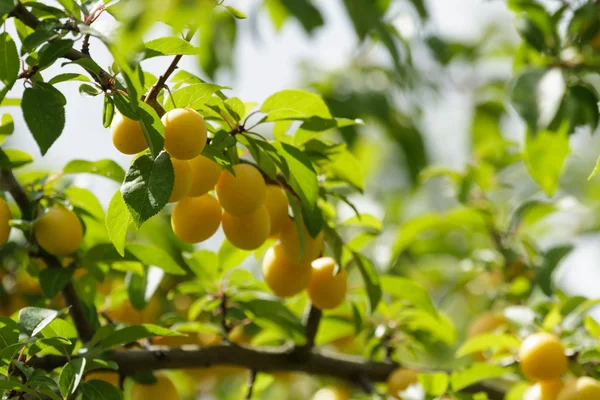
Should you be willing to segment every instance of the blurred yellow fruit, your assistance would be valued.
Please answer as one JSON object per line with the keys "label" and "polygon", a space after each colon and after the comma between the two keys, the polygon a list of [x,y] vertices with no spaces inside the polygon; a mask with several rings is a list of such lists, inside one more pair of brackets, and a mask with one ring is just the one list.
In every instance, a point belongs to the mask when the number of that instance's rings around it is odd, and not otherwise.
{"label": "blurred yellow fruit", "polygon": [[222,170],[221,166],[212,160],[202,155],[200,155],[188,161],[192,172],[192,183],[190,191],[188,195],[194,197],[204,195],[214,188],[220,177]]}
{"label": "blurred yellow fruit", "polygon": [[190,167],[187,161],[178,160],[173,158],[171,159],[174,171],[174,185],[170,196],[168,201],[171,203],[179,201],[188,195],[192,184],[192,172]]}
{"label": "blurred yellow fruit", "polygon": [[336,386],[329,387],[323,388],[316,392],[312,398],[312,400],[347,400],[350,398],[347,390],[343,388]]}
{"label": "blurred yellow fruit", "polygon": [[219,334],[211,332],[199,332],[197,336],[198,336],[199,344],[203,346],[214,346],[222,343],[222,338]]}
{"label": "blurred yellow fruit", "polygon": [[279,237],[281,245],[286,256],[291,261],[304,264],[312,262],[314,260],[319,257],[323,249],[323,237],[324,235],[322,231],[318,234],[316,238],[312,238],[304,226],[303,227],[304,246],[301,253],[301,245],[296,224],[292,219],[288,219],[285,223]]}
{"label": "blurred yellow fruit", "polygon": [[35,223],[34,230],[36,241],[44,250],[53,255],[58,256],[66,256],[71,254],[79,249],[83,236],[83,227],[77,215],[72,211],[62,206],[57,205],[48,209],[46,213],[40,220]]}
{"label": "blurred yellow fruit", "polygon": [[336,267],[336,260],[330,257],[323,257],[317,259],[312,262],[312,275],[307,290],[308,295],[313,305],[322,310],[332,309],[338,307],[345,299],[347,288],[347,273],[345,269],[340,270],[337,275],[334,274]]}
{"label": "blurred yellow fruit", "polygon": [[295,295],[307,288],[311,278],[312,268],[309,263],[301,264],[291,262],[285,256],[281,245],[276,244],[267,251],[263,259],[262,268],[263,276],[266,284],[278,297],[290,297]]}
{"label": "blurred yellow fruit", "polygon": [[158,297],[154,295],[148,302],[146,306],[143,310],[138,310],[133,307],[129,300],[125,300],[119,304],[106,310],[106,313],[109,318],[115,322],[124,323],[132,325],[147,323],[154,323],[158,320],[160,313],[160,301]]}
{"label": "blurred yellow fruit", "polygon": [[288,210],[289,204],[287,196],[284,190],[279,185],[266,185],[266,195],[264,204],[269,214],[271,227],[270,231],[270,235],[276,235],[283,229],[284,225],[289,218],[288,215]]}
{"label": "blurred yellow fruit", "polygon": [[197,197],[187,197],[178,202],[173,209],[171,217],[171,223],[173,231],[177,237],[186,242],[191,243],[197,243],[208,239],[218,230],[221,220],[221,215],[222,211],[217,199],[207,194]]}
{"label": "blurred yellow fruit", "polygon": [[118,372],[114,371],[93,371],[85,375],[84,381],[101,380],[106,382],[116,387],[119,387],[119,376]]}
{"label": "blurred yellow fruit", "polygon": [[264,179],[260,172],[254,166],[247,164],[240,164],[232,166],[235,176],[229,171],[223,171],[216,185],[216,191],[220,204],[226,212],[234,216],[240,216],[252,213],[264,204],[266,193],[266,187]]}
{"label": "blurred yellow fruit", "polygon": [[402,397],[400,397],[399,393],[404,391],[410,386],[418,382],[418,376],[417,372],[409,369],[399,368],[390,374],[387,380],[388,391],[389,395],[396,399],[402,400]]}
{"label": "blurred yellow fruit", "polygon": [[237,248],[245,250],[254,250],[260,247],[269,237],[270,225],[269,215],[265,207],[261,206],[259,209],[252,213],[237,217],[233,216],[226,212],[223,213],[222,220],[223,231],[228,240]]}
{"label": "blurred yellow fruit", "polygon": [[163,115],[161,119],[164,127],[165,135],[165,149],[172,157],[181,160],[190,160],[198,156],[205,147],[207,138],[207,130],[205,122],[203,118],[197,111],[187,108],[178,108],[170,111]]}
{"label": "blurred yellow fruit", "polygon": [[467,332],[467,336],[470,338],[484,334],[491,333],[503,326],[507,324],[506,318],[502,315],[496,312],[486,312],[472,320],[468,327]]}
{"label": "blurred yellow fruit", "polygon": [[567,358],[564,353],[564,348],[557,337],[548,333],[538,333],[528,336],[523,342],[519,350],[520,367],[524,375],[528,378],[536,382],[543,381],[551,381],[558,380],[567,369]]}
{"label": "blurred yellow fruit", "polygon": [[152,399],[169,400],[178,400],[179,396],[176,388],[172,381],[167,376],[161,375],[156,375],[157,380],[154,384],[146,385],[136,382],[132,388],[131,396],[131,400],[148,400]]}
{"label": "blurred yellow fruit", "polygon": [[566,382],[563,390],[561,390],[556,400],[595,400],[600,399],[600,385],[597,380],[590,377],[580,377],[578,379]]}
{"label": "blurred yellow fruit", "polygon": [[111,132],[113,144],[117,150],[124,154],[132,155],[143,151],[149,147],[141,125],[139,121],[132,120],[120,114],[116,114],[111,124]]}
{"label": "blurred yellow fruit", "polygon": [[9,224],[9,220],[13,218],[9,206],[5,199],[0,198],[0,246],[4,245],[8,241],[11,229]]}
{"label": "blurred yellow fruit", "polygon": [[541,382],[535,384],[525,392],[524,400],[556,400],[559,393],[563,387],[563,383],[559,380],[555,381]]}

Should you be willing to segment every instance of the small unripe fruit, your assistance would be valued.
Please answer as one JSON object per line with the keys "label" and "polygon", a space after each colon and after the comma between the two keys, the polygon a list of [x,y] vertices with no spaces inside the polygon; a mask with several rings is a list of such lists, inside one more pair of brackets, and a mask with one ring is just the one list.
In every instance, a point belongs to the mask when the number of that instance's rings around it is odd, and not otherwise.
{"label": "small unripe fruit", "polygon": [[171,222],[173,231],[177,237],[186,242],[191,243],[197,243],[209,239],[218,229],[220,224],[222,211],[217,199],[207,194],[199,197],[187,197],[178,202],[174,207],[171,217]]}
{"label": "small unripe fruit", "polygon": [[260,247],[268,239],[270,228],[269,215],[265,207],[263,206],[253,213],[237,217],[233,216],[226,212],[222,215],[222,223],[223,231],[228,240],[237,248],[245,250],[254,250]]}
{"label": "small unripe fruit", "polygon": [[418,382],[418,376],[417,372],[409,369],[399,368],[390,374],[387,380],[388,392],[389,395],[396,399],[402,400],[402,397],[400,397],[399,393],[404,391],[410,386]]}
{"label": "small unripe fruit", "polygon": [[289,218],[288,213],[289,202],[285,192],[279,185],[266,185],[266,195],[264,204],[269,214],[271,224],[270,235],[275,235],[281,232],[286,222]]}
{"label": "small unripe fruit", "polygon": [[252,213],[264,204],[266,193],[266,187],[264,179],[260,173],[254,166],[247,164],[240,164],[232,166],[235,176],[229,171],[223,171],[216,185],[216,191],[220,204],[226,212],[234,216],[240,216]]}
{"label": "small unripe fruit", "polygon": [[580,377],[580,378],[569,381],[565,383],[563,390],[561,390],[556,400],[595,400],[600,399],[600,385],[597,380],[590,377]]}
{"label": "small unripe fruit", "polygon": [[87,382],[93,380],[100,380],[108,383],[116,387],[119,387],[119,374],[115,371],[93,371],[85,375],[84,380]]}
{"label": "small unripe fruit", "polygon": [[520,367],[524,375],[528,378],[536,382],[543,381],[551,381],[558,380],[567,369],[567,358],[564,353],[564,348],[557,337],[548,333],[538,333],[528,336],[523,342],[519,350]]}
{"label": "small unripe fruit", "polygon": [[279,297],[290,297],[295,295],[306,289],[310,281],[312,270],[310,263],[302,264],[293,263],[285,257],[283,250],[280,245],[276,244],[267,251],[263,259],[262,270],[265,282],[270,289]]}
{"label": "small unripe fruit", "polygon": [[347,290],[347,272],[343,268],[336,276],[334,273],[336,266],[336,261],[330,257],[323,257],[312,261],[312,276],[307,291],[309,297],[313,305],[319,309],[324,310],[336,308],[344,301]]}
{"label": "small unripe fruit", "polygon": [[312,398],[312,400],[347,400],[350,398],[347,390],[343,388],[335,386],[324,388],[316,392]]}
{"label": "small unripe fruit", "polygon": [[301,253],[301,245],[296,224],[293,220],[288,219],[285,223],[283,228],[279,235],[280,242],[287,258],[291,261],[304,264],[309,263],[319,257],[323,249],[323,232],[319,233],[316,238],[312,238],[304,226],[303,227],[304,246]]}
{"label": "small unripe fruit", "polygon": [[147,400],[151,399],[172,400],[178,400],[179,396],[176,388],[172,381],[167,377],[163,375],[157,375],[157,381],[153,384],[147,385],[139,383],[135,383],[132,389],[131,396],[131,400]]}
{"label": "small unripe fruit", "polygon": [[83,236],[83,227],[77,215],[72,211],[62,206],[57,206],[50,207],[40,220],[35,223],[34,230],[36,241],[44,250],[53,255],[58,256],[66,256],[71,254],[78,250],[81,244]]}
{"label": "small unripe fruit", "polygon": [[111,134],[113,143],[116,149],[122,153],[130,155],[140,153],[149,147],[141,125],[139,121],[132,120],[120,114],[116,114],[111,124]]}
{"label": "small unripe fruit", "polygon": [[221,166],[212,160],[202,155],[200,155],[189,161],[192,172],[192,181],[191,188],[188,195],[193,197],[200,196],[207,193],[214,188],[220,177],[222,170]]}
{"label": "small unripe fruit", "polygon": [[205,122],[203,118],[197,111],[187,108],[178,108],[170,111],[163,115],[161,119],[164,127],[165,135],[165,150],[173,157],[180,160],[190,160],[200,155],[206,144],[207,136],[207,130]]}
{"label": "small unripe fruit", "polygon": [[192,172],[190,167],[187,161],[183,161],[172,158],[171,159],[174,171],[174,183],[172,191],[168,201],[171,203],[179,201],[188,195],[192,184]]}
{"label": "small unripe fruit", "polygon": [[563,383],[561,381],[557,380],[558,381],[539,382],[534,385],[527,390],[524,396],[524,400],[556,400],[559,393],[563,387]]}
{"label": "small unripe fruit", "polygon": [[12,215],[10,209],[6,200],[0,198],[0,246],[4,245],[8,241],[11,229],[9,222],[11,218],[12,220]]}

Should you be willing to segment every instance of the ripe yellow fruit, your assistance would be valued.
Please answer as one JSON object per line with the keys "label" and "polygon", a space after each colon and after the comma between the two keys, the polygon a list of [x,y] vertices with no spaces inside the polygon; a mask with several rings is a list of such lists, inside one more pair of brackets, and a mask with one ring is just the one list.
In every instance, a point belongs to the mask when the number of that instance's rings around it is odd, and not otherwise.
{"label": "ripe yellow fruit", "polygon": [[221,175],[222,170],[221,166],[212,160],[202,155],[200,155],[189,161],[192,172],[192,181],[191,188],[188,195],[193,197],[200,196],[207,193],[214,188]]}
{"label": "ripe yellow fruit", "polygon": [[221,215],[222,211],[217,199],[207,194],[199,197],[187,197],[178,202],[174,207],[171,217],[171,222],[173,231],[177,237],[186,242],[191,243],[197,243],[208,239],[218,230],[221,220]]}
{"label": "ripe yellow fruit", "polygon": [[179,201],[188,195],[191,188],[192,182],[192,171],[187,161],[182,161],[173,158],[171,159],[174,171],[174,185],[170,196],[168,201],[171,203]]}
{"label": "ripe yellow fruit", "polygon": [[79,249],[83,236],[83,227],[77,215],[72,211],[62,206],[57,205],[48,209],[46,213],[34,226],[34,232],[37,243],[46,251],[51,254],[57,256],[66,256],[71,254]]}
{"label": "ripe yellow fruit", "polygon": [[308,295],[313,305],[319,309],[324,310],[337,308],[344,300],[347,290],[347,272],[343,268],[336,276],[334,273],[336,266],[336,260],[330,257],[323,257],[317,259],[312,262],[312,275],[307,290]]}
{"label": "ripe yellow fruit", "polygon": [[119,374],[115,371],[93,371],[85,375],[84,381],[88,382],[92,380],[101,380],[106,382],[116,387],[119,387]]}
{"label": "ripe yellow fruit", "polygon": [[6,200],[0,198],[0,246],[4,245],[8,241],[11,229],[9,224],[9,220],[12,219],[12,215],[10,209]]}
{"label": "ripe yellow fruit", "polygon": [[485,312],[471,321],[467,330],[467,336],[470,338],[485,334],[491,333],[503,326],[507,324],[506,318],[502,315],[496,312]]}
{"label": "ripe yellow fruit", "polygon": [[132,388],[131,396],[131,400],[147,400],[151,399],[172,400],[179,400],[179,395],[175,386],[171,380],[167,376],[161,375],[156,375],[157,381],[153,384],[147,385],[136,382]]}
{"label": "ripe yellow fruit", "polygon": [[305,263],[309,263],[319,257],[323,249],[323,239],[324,235],[322,231],[318,234],[316,238],[312,238],[304,226],[303,229],[304,247],[301,254],[301,245],[296,224],[293,220],[287,219],[282,230],[279,235],[281,245],[287,258],[291,261],[304,264]]}
{"label": "ripe yellow fruit", "polygon": [[600,399],[600,385],[598,381],[590,377],[581,377],[571,381],[567,381],[564,386],[563,390],[561,390],[556,400],[595,400]]}
{"label": "ripe yellow fruit", "polygon": [[254,250],[263,245],[269,236],[270,226],[269,215],[264,205],[256,211],[252,213],[238,217],[233,216],[226,212],[222,215],[222,223],[223,231],[228,240],[237,248],[245,250]]}
{"label": "ripe yellow fruit", "polygon": [[111,134],[113,143],[116,149],[121,153],[130,155],[140,153],[149,147],[141,125],[139,121],[132,120],[120,114],[116,114],[111,124]]}
{"label": "ripe yellow fruit", "polygon": [[161,304],[158,296],[153,296],[148,302],[146,306],[143,310],[136,310],[128,299],[106,310],[106,314],[112,321],[134,325],[146,323],[155,323],[159,318],[161,310]]}
{"label": "ripe yellow fruit", "polygon": [[317,391],[312,398],[312,400],[346,400],[350,399],[348,391],[344,388],[336,386],[329,387],[323,388]]}
{"label": "ripe yellow fruit", "polygon": [[525,392],[524,400],[556,400],[559,393],[563,387],[563,383],[561,381],[557,380],[558,381],[539,382],[534,385]]}
{"label": "ripe yellow fruit", "polygon": [[558,380],[567,368],[567,358],[564,353],[564,348],[557,337],[548,333],[538,333],[528,336],[523,342],[519,350],[520,367],[524,375],[528,378],[537,382]]}
{"label": "ripe yellow fruit", "polygon": [[399,393],[404,391],[410,386],[418,382],[418,376],[417,372],[409,369],[399,368],[390,374],[387,380],[388,392],[389,395],[396,399],[402,400],[402,397],[400,397]]}
{"label": "ripe yellow fruit", "polygon": [[287,259],[284,254],[282,247],[278,243],[267,251],[263,259],[262,270],[265,282],[270,289],[279,297],[290,297],[295,295],[306,289],[310,281],[312,270],[312,266],[308,263],[302,264],[294,263]]}
{"label": "ripe yellow fruit", "polygon": [[289,202],[285,192],[279,185],[266,185],[266,194],[264,204],[269,214],[271,224],[270,235],[276,235],[282,230],[286,222],[289,218],[288,213]]}
{"label": "ripe yellow fruit", "polygon": [[229,171],[223,171],[216,185],[216,192],[220,203],[224,210],[228,213],[235,216],[240,216],[251,213],[255,211],[264,204],[266,193],[266,185],[264,179],[259,171],[254,166],[247,164],[240,164],[232,166],[235,176]]}
{"label": "ripe yellow fruit", "polygon": [[205,122],[203,118],[197,111],[187,108],[174,109],[164,114],[161,120],[163,124],[165,133],[165,150],[173,157],[180,160],[190,160],[198,156],[205,147],[207,138],[207,130]]}

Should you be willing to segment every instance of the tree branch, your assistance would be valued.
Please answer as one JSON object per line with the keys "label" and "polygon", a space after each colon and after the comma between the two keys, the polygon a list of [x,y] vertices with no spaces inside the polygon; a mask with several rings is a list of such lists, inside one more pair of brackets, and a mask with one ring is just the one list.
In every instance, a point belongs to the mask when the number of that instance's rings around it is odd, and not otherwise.
{"label": "tree branch", "polygon": [[306,342],[304,345],[295,347],[292,354],[300,360],[307,359],[310,355],[315,344],[315,339],[323,312],[309,303],[306,310],[304,320]]}

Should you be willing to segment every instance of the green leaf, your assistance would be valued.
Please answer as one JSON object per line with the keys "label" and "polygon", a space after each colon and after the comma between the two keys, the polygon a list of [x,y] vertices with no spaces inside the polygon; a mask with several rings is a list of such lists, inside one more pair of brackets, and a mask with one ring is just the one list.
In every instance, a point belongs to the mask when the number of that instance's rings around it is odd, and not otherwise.
{"label": "green leaf", "polygon": [[317,28],[323,25],[324,21],[319,9],[314,6],[311,0],[280,0],[281,4],[286,9],[289,14],[294,16],[302,25],[304,29],[307,33],[311,33]]}
{"label": "green leaf", "polygon": [[17,343],[19,339],[19,326],[17,322],[8,317],[0,317],[0,350],[4,349],[8,346]]}
{"label": "green leaf", "polygon": [[72,268],[48,268],[40,272],[39,279],[40,285],[44,293],[47,298],[53,298],[70,282],[75,270]]}
{"label": "green leaf", "polygon": [[197,55],[200,51],[187,41],[183,39],[175,37],[162,37],[145,43],[145,57],[146,59],[159,56],[184,55]]}
{"label": "green leaf", "polygon": [[113,99],[109,95],[105,95],[104,100],[102,116],[103,125],[105,128],[109,128],[112,122],[113,118],[115,114],[115,105]]}
{"label": "green leaf", "polygon": [[39,52],[38,65],[41,70],[51,65],[59,58],[65,55],[68,51],[72,49],[74,42],[73,40],[63,39],[48,43],[41,48]]}
{"label": "green leaf", "polygon": [[360,214],[352,217],[348,219],[341,224],[344,226],[355,226],[367,229],[372,231],[379,232],[383,229],[383,222],[376,217],[372,215],[368,214]]}
{"label": "green leaf", "polygon": [[221,273],[238,266],[250,255],[250,252],[238,248],[233,246],[226,238],[219,249],[218,254],[218,266]]}
{"label": "green leaf", "polygon": [[138,104],[136,111],[137,120],[139,120],[141,125],[147,142],[148,142],[150,151],[153,158],[157,158],[164,145],[164,127],[156,111],[146,103],[143,102]]}
{"label": "green leaf", "polygon": [[75,0],[57,0],[71,16],[77,19],[80,17],[81,8],[80,7],[76,2]]}
{"label": "green leaf", "polygon": [[278,153],[285,162],[285,167],[283,172],[287,181],[305,204],[311,209],[315,208],[319,193],[319,185],[316,173],[308,157],[298,149],[290,145],[280,142],[273,144]]}
{"label": "green leaf", "polygon": [[156,159],[152,159],[149,155],[142,155],[133,162],[126,175],[121,189],[121,193],[134,222],[138,228],[147,220],[161,211],[168,202],[170,196],[174,185],[174,170],[168,153],[162,152]]}
{"label": "green leaf", "polygon": [[[215,93],[220,90],[228,88],[227,87],[206,83],[199,83],[187,86],[173,92],[173,99],[179,108],[191,108],[196,110],[202,107],[211,97]],[[166,111],[172,110],[174,108],[171,99],[166,99],[164,106]]]}
{"label": "green leaf", "polygon": [[219,268],[219,259],[216,253],[209,250],[199,250],[193,253],[192,253],[190,257],[186,257],[186,260],[189,267],[196,276],[201,279],[207,279],[214,280],[217,276],[217,272]]}
{"label": "green leaf", "polygon": [[56,19],[47,19],[39,22],[36,27],[34,32],[29,35],[24,39],[22,43],[21,54],[31,53],[38,47],[44,43],[58,37],[58,35],[55,29],[60,23],[60,21]]}
{"label": "green leaf", "polygon": [[281,302],[263,293],[255,292],[244,292],[231,298],[231,301],[237,304],[245,311],[251,314],[253,321],[260,325],[265,324],[273,327],[292,337],[297,342],[305,340],[305,330],[299,318],[293,313]]}
{"label": "green leaf", "polygon": [[80,385],[80,391],[84,399],[89,400],[123,400],[123,393],[117,388],[111,384],[107,382],[100,380],[95,379],[90,381],[84,382]]}
{"label": "green leaf", "polygon": [[117,345],[131,343],[138,340],[158,336],[185,336],[170,329],[151,324],[143,324],[141,325],[129,326],[117,330],[108,335],[101,343],[103,348],[109,348]]}
{"label": "green leaf", "polygon": [[63,173],[67,174],[80,173],[87,173],[94,174],[108,178],[119,183],[123,182],[125,176],[125,172],[121,166],[112,160],[108,159],[93,161],[79,160],[75,159],[68,162],[63,169]]}
{"label": "green leaf", "polygon": [[12,116],[9,114],[3,114],[0,121],[0,144],[2,144],[7,137],[11,135],[14,131],[14,124]]}
{"label": "green leaf", "polygon": [[64,73],[55,76],[48,81],[48,83],[53,85],[59,83],[71,81],[75,81],[90,82],[90,79],[86,76],[81,74],[73,73]]}
{"label": "green leaf", "polygon": [[64,310],[59,311],[35,307],[25,307],[19,311],[19,322],[22,332],[30,336],[34,336],[42,330],[63,312]]}
{"label": "green leaf", "polygon": [[573,250],[573,246],[569,245],[562,246],[558,246],[550,249],[543,254],[543,261],[536,272],[535,279],[535,283],[540,286],[541,290],[548,296],[552,296],[554,292],[552,285],[552,277],[553,273],[563,259]]}
{"label": "green leaf", "polygon": [[71,204],[78,212],[82,212],[99,221],[104,221],[104,212],[102,206],[95,195],[89,190],[81,188],[75,186],[71,186],[64,191],[64,193]]}
{"label": "green leaf", "polygon": [[8,14],[15,8],[15,4],[14,0],[0,0],[0,15],[4,16]]}
{"label": "green leaf", "polygon": [[467,340],[456,352],[456,356],[459,357],[492,349],[496,351],[518,349],[520,345],[520,341],[515,336],[506,334],[481,334],[483,335],[478,335]]}
{"label": "green leaf", "polygon": [[382,291],[377,271],[373,263],[367,258],[358,253],[353,253],[353,258],[361,274],[369,300],[369,313],[375,312],[382,295]]}
{"label": "green leaf", "polygon": [[121,256],[124,256],[127,233],[129,228],[133,222],[133,219],[129,211],[120,191],[116,191],[109,204],[106,215],[106,226],[108,235],[116,250]]}
{"label": "green leaf", "polygon": [[186,271],[181,268],[169,255],[169,254],[160,248],[136,243],[132,243],[127,245],[126,246],[126,253],[129,253],[133,257],[145,265],[154,265],[160,268],[169,274],[176,275],[185,275]]}
{"label": "green leaf", "polygon": [[73,351],[75,347],[78,340],[78,334],[74,326],[70,323],[62,319],[55,319],[41,331],[43,338],[63,338],[68,340],[71,342],[70,344],[64,343],[57,347],[58,351],[65,350],[61,351],[66,355],[70,355]]}
{"label": "green leaf", "polygon": [[44,156],[51,146],[61,134],[65,125],[65,117],[64,100],[55,88],[49,85],[39,86],[25,88],[21,104],[24,118],[38,145],[42,154]]}
{"label": "green leaf", "polygon": [[331,180],[341,180],[349,184],[361,192],[364,190],[364,177],[361,164],[359,160],[354,155],[348,151],[344,151],[342,154],[335,158],[334,162],[326,166],[325,170]]}
{"label": "green leaf", "polygon": [[246,19],[247,17],[247,15],[242,11],[231,6],[225,6],[225,7],[231,14],[231,15],[237,19]]}
{"label": "green leaf", "polygon": [[[530,132],[526,135],[524,160],[530,174],[546,194],[548,196],[552,196],[557,190],[567,156],[570,152],[569,145],[569,137],[566,129],[562,128],[559,132],[541,131],[536,134]],[[569,124],[566,124],[567,129]]]}
{"label": "green leaf", "polygon": [[442,396],[448,389],[450,381],[449,375],[443,372],[436,373],[419,373],[419,381],[424,390],[428,395],[436,397]]}
{"label": "green leaf", "polygon": [[388,294],[394,297],[408,302],[414,306],[425,311],[435,317],[439,315],[427,291],[420,285],[414,281],[406,278],[387,275],[381,278],[381,285],[384,293]]}
{"label": "green leaf", "polygon": [[[4,32],[0,34],[0,81],[8,88],[12,87],[18,76],[20,67],[19,60],[19,56],[17,50],[16,45],[8,33]],[[0,12],[2,8],[0,4]]]}
{"label": "green leaf", "polygon": [[259,111],[267,114],[267,121],[290,120],[303,120],[316,117],[324,119],[332,119],[332,116],[327,106],[321,97],[315,94],[309,92],[298,90],[284,90],[273,95],[266,99]]}
{"label": "green leaf", "polygon": [[506,374],[508,370],[500,366],[489,364],[477,363],[461,371],[454,371],[451,376],[451,386],[453,391],[459,391],[478,382],[489,379],[499,378]]}
{"label": "green leaf", "polygon": [[60,374],[58,382],[61,395],[66,398],[75,393],[83,376],[85,370],[86,360],[85,358],[77,358],[67,363],[62,370]]}
{"label": "green leaf", "polygon": [[0,168],[15,169],[23,166],[33,162],[32,156],[27,153],[20,150],[12,149],[0,149]]}

